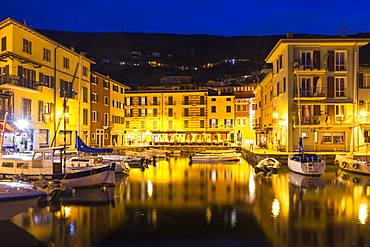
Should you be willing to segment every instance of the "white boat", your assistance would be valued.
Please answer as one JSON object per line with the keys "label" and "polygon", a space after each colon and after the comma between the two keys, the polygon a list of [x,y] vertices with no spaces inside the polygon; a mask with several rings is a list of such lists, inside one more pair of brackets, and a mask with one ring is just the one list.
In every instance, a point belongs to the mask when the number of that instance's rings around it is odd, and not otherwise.
{"label": "white boat", "polygon": [[241,158],[241,154],[234,151],[235,152],[219,153],[215,152],[215,153],[206,152],[202,153],[194,153],[196,154],[190,156],[191,162],[194,163],[228,163],[232,162],[232,163],[236,162],[240,162]]}
{"label": "white boat", "polygon": [[47,194],[34,186],[28,183],[20,182],[0,182],[0,221],[7,220],[16,215],[26,210],[30,207],[32,207],[36,205],[40,198],[46,196]]}
{"label": "white boat", "polygon": [[10,179],[16,177],[18,177],[30,180],[60,180],[61,184],[65,186],[78,187],[93,186],[103,184],[114,185],[114,174],[115,164],[97,166],[93,167],[80,167],[64,166],[62,151],[63,148],[58,147],[56,148],[48,148],[35,150],[32,155],[24,155],[18,156],[17,154],[9,155],[3,155],[0,159],[0,178],[5,179]]}
{"label": "white boat", "polygon": [[103,165],[104,164],[115,163],[115,172],[118,173],[123,173],[127,175],[129,174],[130,169],[129,164],[125,161],[126,159],[126,157],[121,155],[101,155],[103,156],[98,156],[102,158]]}
{"label": "white boat", "polygon": [[319,156],[315,154],[305,154],[301,153],[303,154],[295,154],[288,158],[288,166],[291,171],[301,174],[306,175],[320,175],[324,173],[326,168],[326,164],[324,160]]}
{"label": "white boat", "polygon": [[268,157],[267,158],[260,160],[256,166],[254,167],[255,173],[278,173],[278,169],[279,169],[281,164],[277,159]]}
{"label": "white boat", "polygon": [[336,157],[334,163],[338,165],[342,169],[349,172],[353,172],[365,175],[370,175],[370,165],[367,161],[359,159],[356,159],[353,154],[347,154],[345,155],[336,155]]}

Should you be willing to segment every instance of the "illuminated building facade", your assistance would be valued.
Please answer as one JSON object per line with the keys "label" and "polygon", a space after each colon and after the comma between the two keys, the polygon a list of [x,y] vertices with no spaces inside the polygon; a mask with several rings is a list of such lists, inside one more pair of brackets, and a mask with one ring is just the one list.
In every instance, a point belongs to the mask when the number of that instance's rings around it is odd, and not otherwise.
{"label": "illuminated building facade", "polygon": [[[28,150],[51,145],[56,131],[55,145],[66,145],[74,147],[76,130],[80,130],[81,137],[87,142],[90,130],[89,121],[90,105],[89,101],[90,89],[90,66],[92,61],[77,53],[73,49],[69,49],[20,23],[9,18],[0,22],[0,88],[2,96],[2,102],[1,117],[3,122],[6,110],[7,112],[7,127],[10,131],[5,137],[4,146],[12,146],[20,150]],[[64,99],[68,99],[65,109],[63,105]],[[10,95],[10,100],[6,101],[8,95]]]}
{"label": "illuminated building facade", "polygon": [[273,65],[272,74],[267,75],[266,80],[272,79],[261,95],[261,89],[256,90],[257,109],[256,130],[264,133],[263,128],[267,128],[268,136],[260,135],[258,142],[275,149],[293,151],[297,149],[299,136],[299,127],[300,125],[305,151],[349,151],[353,148],[355,136],[353,135],[358,114],[357,109],[357,89],[359,66],[359,48],[367,44],[369,40],[353,38],[298,39],[281,39],[266,58],[266,62]]}

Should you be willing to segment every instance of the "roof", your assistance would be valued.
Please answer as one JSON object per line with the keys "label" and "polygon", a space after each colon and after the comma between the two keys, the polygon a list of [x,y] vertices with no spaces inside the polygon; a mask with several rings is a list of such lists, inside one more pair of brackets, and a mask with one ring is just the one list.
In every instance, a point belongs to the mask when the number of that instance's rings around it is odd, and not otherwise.
{"label": "roof", "polygon": [[[13,24],[21,28],[25,29],[30,32],[37,36],[38,36],[50,42],[56,46],[64,49],[77,56],[80,56],[80,54],[73,50],[57,42],[42,34],[41,33],[34,30],[9,17],[0,22],[0,27],[4,25],[8,25]],[[96,62],[90,59],[85,56],[82,56],[83,59],[93,64]]]}
{"label": "roof", "polygon": [[268,63],[272,63],[276,56],[279,52],[280,51],[288,45],[307,45],[305,44],[312,46],[330,46],[334,45],[338,46],[342,45],[347,46],[349,45],[354,46],[363,46],[367,45],[370,41],[370,39],[368,38],[354,38],[332,37],[326,37],[324,38],[300,38],[284,39],[280,39],[268,55],[265,60]]}
{"label": "roof", "polygon": [[104,75],[96,71],[91,70],[91,74],[94,75],[96,75],[102,77],[107,80],[112,81],[116,83],[121,85],[127,89],[131,88],[130,87],[126,85],[121,82],[119,82],[109,77],[109,75]]}

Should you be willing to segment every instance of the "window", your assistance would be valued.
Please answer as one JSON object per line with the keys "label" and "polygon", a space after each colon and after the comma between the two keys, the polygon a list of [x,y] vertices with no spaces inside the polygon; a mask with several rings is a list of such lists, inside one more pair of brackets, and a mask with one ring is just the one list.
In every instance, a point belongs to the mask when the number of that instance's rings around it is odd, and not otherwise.
{"label": "window", "polygon": [[276,96],[279,96],[280,92],[280,82],[277,82],[276,89]]}
{"label": "window", "polygon": [[218,126],[218,120],[216,119],[210,119],[210,127],[213,128],[217,128]]}
{"label": "window", "polygon": [[84,103],[88,103],[88,88],[87,87],[83,87],[82,90],[83,101]]}
{"label": "window", "polygon": [[146,115],[147,109],[139,109],[139,116],[141,117],[145,117]]}
{"label": "window", "polygon": [[300,63],[301,61],[300,66],[301,64],[301,69],[311,69],[312,67],[312,52],[310,51],[302,51],[301,54]]}
{"label": "window", "polygon": [[112,90],[116,92],[120,91],[119,90],[119,87],[118,86],[113,84]]}
{"label": "window", "polygon": [[6,37],[2,37],[1,42],[1,51],[5,51],[7,49],[6,44]]}
{"label": "window", "polygon": [[233,126],[233,119],[224,119],[224,124],[225,128],[232,128]]}
{"label": "window", "polygon": [[364,135],[365,143],[370,143],[370,130],[364,130]]}
{"label": "window", "polygon": [[168,117],[173,117],[173,108],[169,108],[168,111]]}
{"label": "window", "polygon": [[123,86],[120,90],[120,93],[123,94],[124,94],[124,90]]}
{"label": "window", "polygon": [[153,105],[158,105],[158,97],[153,97]]}
{"label": "window", "polygon": [[205,116],[205,108],[200,108],[200,116]]}
{"label": "window", "polygon": [[43,109],[44,111],[43,101],[38,101],[38,121],[44,121],[44,116]]}
{"label": "window", "polygon": [[185,108],[184,111],[184,115],[185,117],[189,116],[189,108]]}
{"label": "window", "polygon": [[105,89],[109,89],[110,88],[109,83],[109,81],[105,80],[103,82],[103,86]]}
{"label": "window", "polygon": [[173,129],[173,122],[174,121],[170,120],[168,122],[168,129],[171,130]]}
{"label": "window", "polygon": [[205,126],[205,121],[204,120],[200,120],[200,128],[204,128]]}
{"label": "window", "polygon": [[91,139],[95,139],[95,133],[91,133]]}
{"label": "window", "polygon": [[338,97],[345,97],[345,78],[343,77],[335,77],[335,96]]}
{"label": "window", "polygon": [[51,61],[51,51],[49,49],[43,48],[43,60],[49,62]]}
{"label": "window", "polygon": [[158,109],[156,108],[154,108],[153,111],[153,117],[157,117],[158,113]]}
{"label": "window", "polygon": [[83,109],[83,125],[88,125],[88,109]]}
{"label": "window", "polygon": [[242,105],[242,111],[245,111],[243,112],[247,111],[247,105]]}
{"label": "window", "polygon": [[83,66],[82,69],[82,75],[84,76],[88,76],[88,68],[85,66]]}
{"label": "window", "polygon": [[98,97],[97,93],[93,92],[92,94],[91,92],[91,102],[96,103],[98,102]]}
{"label": "window", "polygon": [[169,96],[168,99],[168,105],[173,105],[174,104],[173,97],[174,96]]}
{"label": "window", "polygon": [[237,108],[236,111],[241,111],[241,105],[237,105],[236,108]]}
{"label": "window", "polygon": [[98,83],[98,77],[94,75],[91,75],[90,77],[91,83],[97,85]]}
{"label": "window", "polygon": [[226,106],[226,112],[230,113],[231,111],[231,106]]}
{"label": "window", "polygon": [[145,121],[141,121],[141,129],[145,129]]}
{"label": "window", "polygon": [[130,121],[126,121],[126,129],[129,129],[130,127]]}
{"label": "window", "polygon": [[133,116],[133,112],[132,109],[126,109],[125,114],[126,117],[132,117]]}
{"label": "window", "polygon": [[23,113],[23,118],[30,118],[31,116],[31,110],[32,100],[30,99],[23,98],[23,110],[22,115]]}
{"label": "window", "polygon": [[155,120],[153,122],[153,129],[156,130],[158,129],[158,122],[159,121]]}
{"label": "window", "polygon": [[49,130],[47,129],[39,129],[39,140],[40,146],[43,145],[44,145],[44,146],[49,144]]}
{"label": "window", "polygon": [[97,122],[98,120],[98,112],[94,111],[92,111],[92,116],[91,114],[92,122]]}
{"label": "window", "polygon": [[205,103],[205,97],[204,96],[200,96],[200,105],[204,105]]}
{"label": "window", "polygon": [[301,91],[300,95],[303,97],[308,97],[312,95],[310,95],[311,89],[311,78],[305,77],[307,78],[301,78]]}
{"label": "window", "polygon": [[328,143],[332,143],[332,137],[331,133],[323,133],[322,138],[322,144]]}
{"label": "window", "polygon": [[129,106],[132,104],[132,98],[131,97],[127,97],[126,100],[126,105]]}
{"label": "window", "polygon": [[189,96],[184,96],[184,105],[189,105]]}
{"label": "window", "polygon": [[188,120],[184,120],[184,128],[188,128],[189,126],[189,121]]}
{"label": "window", "polygon": [[344,121],[345,115],[345,106],[343,105],[336,105],[335,108],[335,120],[336,122],[340,122]]}
{"label": "window", "polygon": [[335,71],[344,71],[346,70],[345,65],[345,58],[346,52],[344,51],[335,51]]}
{"label": "window", "polygon": [[211,101],[214,102],[216,101],[216,98],[212,98]]}
{"label": "window", "polygon": [[147,97],[139,97],[139,105],[147,105]]}
{"label": "window", "polygon": [[211,106],[211,111],[212,113],[216,113],[216,106]]}
{"label": "window", "polygon": [[231,101],[231,98],[226,98],[226,101]]}
{"label": "window", "polygon": [[70,68],[70,60],[67,58],[63,57],[63,68],[68,69]]}
{"label": "window", "polygon": [[344,132],[340,132],[342,133],[334,133],[332,134],[333,138],[333,143],[336,144],[343,144],[344,142]]}
{"label": "window", "polygon": [[108,96],[104,96],[104,105],[108,106],[109,104],[109,97]]}
{"label": "window", "polygon": [[104,113],[104,126],[109,126],[109,114],[108,113]]}
{"label": "window", "polygon": [[32,54],[32,42],[28,40],[24,39],[23,40],[23,52],[27,53],[28,54]]}

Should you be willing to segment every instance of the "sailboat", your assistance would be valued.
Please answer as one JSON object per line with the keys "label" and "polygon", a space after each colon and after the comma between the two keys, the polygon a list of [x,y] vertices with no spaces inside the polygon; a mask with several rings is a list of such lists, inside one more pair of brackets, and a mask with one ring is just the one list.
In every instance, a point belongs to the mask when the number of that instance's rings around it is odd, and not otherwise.
{"label": "sailboat", "polygon": [[288,159],[288,166],[291,171],[305,175],[320,175],[324,173],[326,167],[326,163],[321,157],[316,154],[304,154],[303,141],[301,127],[301,118],[302,110],[300,100],[300,91],[299,80],[297,80],[298,100],[298,113],[299,131],[299,135],[298,154],[291,155]]}

